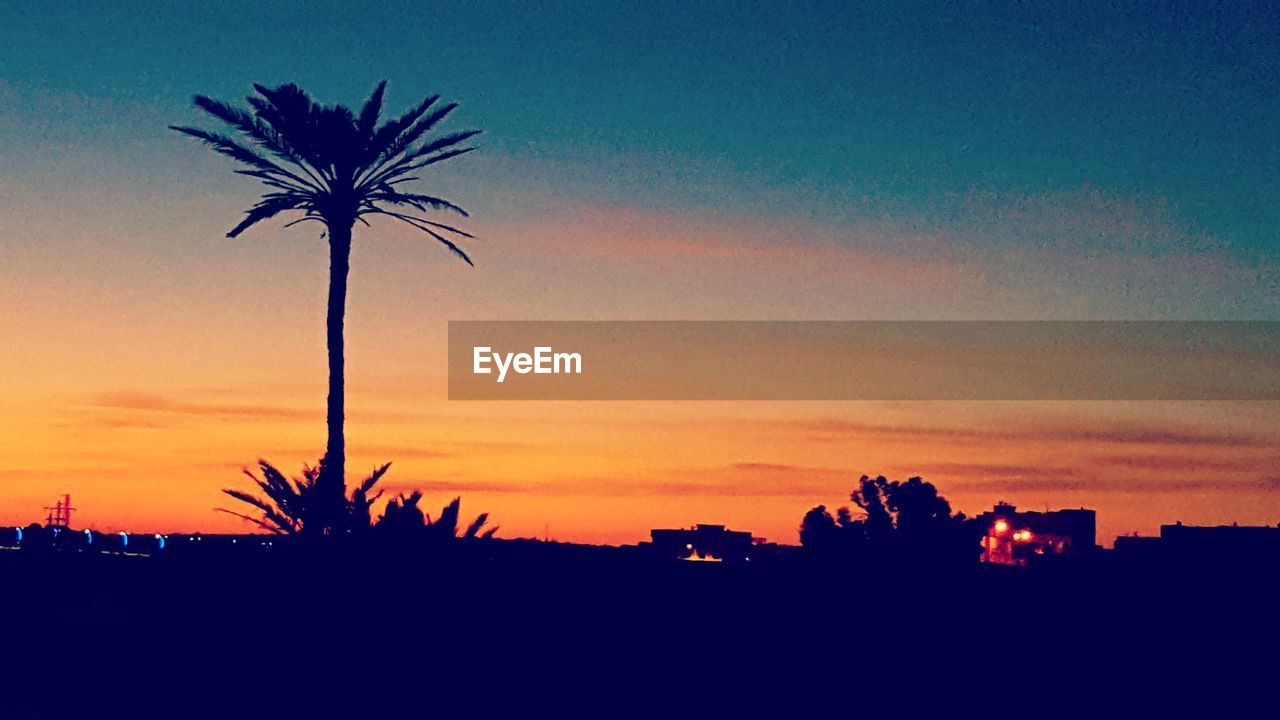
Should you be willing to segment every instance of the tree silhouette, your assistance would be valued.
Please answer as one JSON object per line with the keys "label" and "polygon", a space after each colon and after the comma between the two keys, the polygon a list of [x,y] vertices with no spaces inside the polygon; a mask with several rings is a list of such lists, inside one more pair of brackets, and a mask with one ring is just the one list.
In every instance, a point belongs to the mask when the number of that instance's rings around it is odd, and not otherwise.
{"label": "tree silhouette", "polygon": [[834,539],[838,530],[835,520],[824,505],[818,505],[807,512],[803,518],[799,530],[800,541],[803,546],[809,548],[827,548],[834,545]]}
{"label": "tree silhouette", "polygon": [[262,490],[262,497],[237,489],[223,489],[224,493],[259,510],[262,517],[255,517],[223,508],[217,510],[242,518],[276,534],[299,535],[308,532],[308,525],[323,522],[329,535],[347,535],[370,528],[372,506],[383,493],[369,494],[390,468],[391,462],[377,468],[356,487],[349,498],[344,495],[342,504],[335,512],[328,497],[321,494],[319,480],[323,475],[323,461],[315,467],[304,465],[301,477],[291,479],[265,460],[259,460],[260,477],[245,468],[244,473]]}
{"label": "tree silhouette", "polygon": [[807,512],[800,527],[800,540],[805,549],[820,557],[846,557],[860,554],[880,559],[906,560],[942,564],[968,564],[977,561],[980,548],[978,542],[980,531],[961,513],[953,514],[947,500],[938,493],[936,487],[919,477],[912,477],[904,481],[890,481],[882,476],[872,478],[863,474],[850,498],[863,514],[856,519],[848,507],[841,507],[834,518],[822,504]]}
{"label": "tree silhouette", "polygon": [[223,493],[257,509],[261,516],[256,517],[224,508],[217,510],[239,517],[275,534],[300,535],[306,533],[307,524],[321,518],[330,523],[330,535],[359,536],[373,527],[385,538],[406,541],[490,538],[497,532],[498,526],[486,527],[489,513],[482,513],[459,533],[460,498],[455,498],[433,519],[418,507],[423,495],[417,491],[390,500],[375,524],[372,519],[372,506],[384,493],[372,491],[390,468],[390,462],[378,467],[346,497],[334,523],[331,515],[322,516],[326,501],[318,492],[318,479],[324,474],[321,466],[304,466],[300,477],[291,479],[265,460],[259,460],[260,476],[247,469],[243,471],[262,492],[262,496],[236,489],[224,489]]}
{"label": "tree silhouette", "polygon": [[421,510],[419,504],[423,496],[420,490],[406,495],[402,495],[389,501],[383,515],[374,528],[390,536],[407,540],[424,540],[445,541],[460,537],[464,539],[490,538],[498,531],[498,526],[485,527],[488,520],[488,513],[481,513],[459,534],[460,498],[456,497],[443,508],[435,520]]}
{"label": "tree silhouette", "polygon": [[439,96],[428,97],[404,114],[379,125],[386,82],[379,84],[358,114],[342,105],[320,105],[293,83],[270,88],[255,83],[248,110],[199,95],[193,100],[197,108],[226,124],[243,139],[188,126],[169,126],[174,130],[197,139],[246,167],[234,172],[257,179],[270,188],[226,236],[234,238],[254,224],[288,211],[302,213],[285,227],[312,220],[324,225],[330,252],[327,334],[329,376],[326,450],[315,485],[307,530],[326,535],[339,527],[345,499],[345,447],[344,320],[351,245],[355,222],[368,223],[368,216],[386,216],[409,225],[435,239],[468,264],[472,261],[448,236],[472,238],[463,230],[419,216],[437,209],[468,215],[460,206],[438,197],[405,191],[402,186],[419,178],[414,173],[475,149],[461,145],[479,132],[474,130],[432,136],[428,135],[457,105],[436,106]]}
{"label": "tree silhouette", "polygon": [[[863,511],[865,518],[861,521],[863,530],[868,540],[877,543],[887,541],[894,529],[894,520],[886,506],[884,497],[890,489],[883,476],[872,479],[865,475],[860,478],[858,489],[852,492],[850,498]],[[847,518],[851,515],[847,508],[841,508]]]}

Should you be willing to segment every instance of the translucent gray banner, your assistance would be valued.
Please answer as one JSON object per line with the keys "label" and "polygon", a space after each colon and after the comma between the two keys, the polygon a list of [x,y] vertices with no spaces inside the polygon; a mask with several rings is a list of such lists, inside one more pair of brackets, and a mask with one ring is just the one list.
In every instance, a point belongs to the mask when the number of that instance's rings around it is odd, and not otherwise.
{"label": "translucent gray banner", "polygon": [[1108,322],[621,321],[450,321],[448,373],[450,400],[1280,400],[1280,322],[1244,321],[1174,322]]}

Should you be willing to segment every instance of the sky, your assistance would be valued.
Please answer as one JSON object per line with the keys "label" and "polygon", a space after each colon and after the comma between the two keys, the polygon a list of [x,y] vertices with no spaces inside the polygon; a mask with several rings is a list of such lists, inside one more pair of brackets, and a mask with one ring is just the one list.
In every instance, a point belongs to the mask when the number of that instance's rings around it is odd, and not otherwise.
{"label": "sky", "polygon": [[806,508],[844,504],[859,474],[922,475],[969,514],[1003,499],[1030,507],[1096,507],[1102,540],[1172,521],[1280,523],[1280,409],[1269,403],[464,403],[445,400],[445,332],[449,319],[1275,319],[1280,305],[1280,11],[1264,4],[1070,7],[954,4],[556,3],[545,4],[293,3],[45,3],[0,8],[0,523],[29,523],[61,492],[73,493],[80,523],[108,529],[235,531],[244,525],[213,510],[259,456],[293,469],[323,452],[325,248],[313,228],[264,223],[232,241],[224,237],[259,190],[227,162],[165,129],[202,120],[189,103],[196,92],[237,101],[256,83],[297,82],[323,101],[357,105],[384,78],[393,110],[436,92],[460,104],[448,128],[482,128],[481,151],[440,166],[422,187],[469,208],[473,270],[407,231],[378,223],[357,232],[347,326],[349,474],[393,459],[389,488],[422,488],[437,506],[460,494],[465,512],[489,511],[504,535],[635,543],[651,528],[717,521],[789,543]]}

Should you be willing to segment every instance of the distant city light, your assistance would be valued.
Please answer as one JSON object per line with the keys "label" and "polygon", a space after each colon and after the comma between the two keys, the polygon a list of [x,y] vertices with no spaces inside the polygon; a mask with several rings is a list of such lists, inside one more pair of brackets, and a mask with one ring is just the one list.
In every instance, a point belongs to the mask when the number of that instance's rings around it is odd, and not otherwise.
{"label": "distant city light", "polygon": [[994,531],[998,534],[1002,534],[1008,531],[1009,527],[1008,523],[1004,519],[998,520],[994,523]]}

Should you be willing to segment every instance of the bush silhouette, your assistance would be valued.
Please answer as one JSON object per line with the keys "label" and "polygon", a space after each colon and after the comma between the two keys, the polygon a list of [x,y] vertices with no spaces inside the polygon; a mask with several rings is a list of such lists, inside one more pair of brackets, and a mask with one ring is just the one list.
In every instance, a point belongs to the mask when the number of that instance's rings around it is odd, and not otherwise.
{"label": "bush silhouette", "polygon": [[251,506],[261,512],[258,517],[223,508],[219,510],[253,523],[261,528],[280,535],[307,537],[306,524],[317,521],[317,505],[325,504],[322,522],[328,523],[329,536],[369,537],[372,528],[376,537],[402,541],[442,541],[456,539],[488,539],[497,532],[496,526],[486,528],[488,513],[482,513],[459,534],[460,498],[455,498],[433,519],[418,508],[423,494],[417,491],[390,500],[377,521],[373,521],[372,507],[383,496],[383,491],[372,492],[391,467],[391,462],[380,466],[352,490],[336,515],[327,505],[327,499],[318,494],[318,481],[323,472],[323,461],[316,466],[304,466],[300,477],[290,479],[267,461],[259,460],[260,476],[247,469],[243,472],[262,490],[260,495],[236,489],[223,489],[225,494]]}

